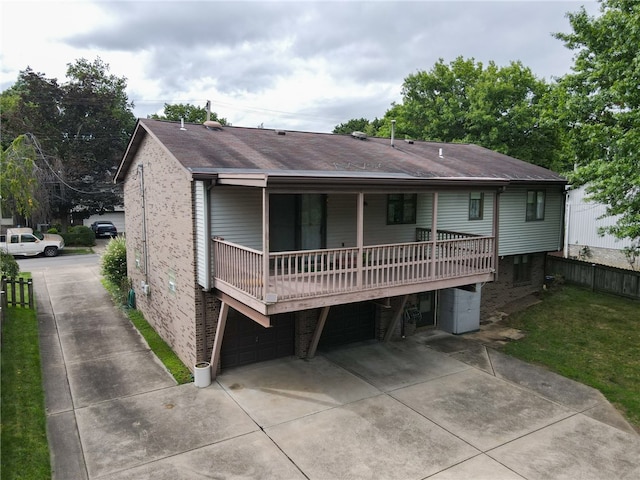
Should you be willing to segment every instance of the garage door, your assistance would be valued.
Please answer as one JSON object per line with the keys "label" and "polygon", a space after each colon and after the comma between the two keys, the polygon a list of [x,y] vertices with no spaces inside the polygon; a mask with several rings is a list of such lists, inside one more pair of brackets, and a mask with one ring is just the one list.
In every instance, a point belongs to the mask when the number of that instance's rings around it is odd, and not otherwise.
{"label": "garage door", "polygon": [[271,316],[272,327],[265,328],[234,310],[230,309],[228,317],[221,349],[221,368],[227,368],[293,355],[295,351],[294,337],[295,327],[294,315],[290,313]]}
{"label": "garage door", "polygon": [[319,347],[330,347],[360,341],[372,339],[375,337],[375,305],[371,302],[356,303],[332,306],[330,309],[324,329],[319,342]]}

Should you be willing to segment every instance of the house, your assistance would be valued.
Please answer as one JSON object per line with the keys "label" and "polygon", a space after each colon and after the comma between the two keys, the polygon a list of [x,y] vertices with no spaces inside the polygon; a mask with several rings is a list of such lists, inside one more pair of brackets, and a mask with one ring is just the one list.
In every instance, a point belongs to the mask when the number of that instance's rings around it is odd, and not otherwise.
{"label": "house", "polygon": [[221,126],[213,121],[204,126],[140,118],[114,180],[124,184],[128,272],[135,290],[137,307],[187,365],[210,360],[216,369],[284,356],[312,357],[318,348],[367,339],[385,340],[436,321],[456,334],[478,328],[480,319],[506,303],[542,288],[545,252],[562,250],[565,179],[549,170],[473,145],[366,138],[365,134],[339,135]]}
{"label": "house", "polygon": [[601,235],[599,229],[616,224],[618,216],[606,216],[606,205],[591,201],[586,199],[587,195],[585,186],[581,186],[568,191],[566,197],[566,212],[564,258],[574,258],[598,264],[627,269],[632,268],[624,252],[624,248],[632,248],[632,241],[628,239],[619,239],[610,234]]}

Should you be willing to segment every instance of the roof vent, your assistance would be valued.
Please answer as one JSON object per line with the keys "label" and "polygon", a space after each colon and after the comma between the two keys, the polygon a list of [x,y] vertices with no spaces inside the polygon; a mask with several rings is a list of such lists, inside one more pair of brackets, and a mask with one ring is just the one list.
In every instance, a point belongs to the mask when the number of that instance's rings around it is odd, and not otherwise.
{"label": "roof vent", "polygon": [[219,122],[210,120],[206,120],[203,124],[207,129],[214,130],[222,130],[222,124]]}
{"label": "roof vent", "polygon": [[363,132],[359,131],[355,131],[350,135],[354,138],[361,140],[365,140],[367,139],[367,135]]}
{"label": "roof vent", "polygon": [[414,140],[410,139],[406,138],[408,139],[405,139],[405,142],[409,144],[414,144]]}
{"label": "roof vent", "polygon": [[443,153],[443,149],[441,148],[439,148],[439,152],[438,154],[439,158],[444,158]]}
{"label": "roof vent", "polygon": [[274,131],[278,134],[276,135],[284,135],[282,136],[286,135],[286,131],[282,130],[275,129],[277,130]]}

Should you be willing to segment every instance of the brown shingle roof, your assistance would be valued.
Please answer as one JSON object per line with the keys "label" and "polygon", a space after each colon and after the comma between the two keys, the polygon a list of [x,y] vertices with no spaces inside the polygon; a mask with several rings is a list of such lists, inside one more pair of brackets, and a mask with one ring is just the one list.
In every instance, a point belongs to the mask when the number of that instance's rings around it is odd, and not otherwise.
{"label": "brown shingle roof", "polygon": [[272,129],[225,127],[221,130],[211,130],[199,124],[185,124],[185,130],[181,130],[180,123],[146,119],[140,119],[115,180],[122,181],[144,135],[149,134],[156,138],[185,168],[194,174],[240,171],[293,174],[307,176],[337,176],[341,174],[362,179],[370,177],[400,177],[412,179],[493,179],[512,182],[540,182],[565,183],[565,179],[552,171],[475,145],[415,141],[411,144],[397,139],[393,148],[389,139],[373,138],[361,140],[344,135],[288,131],[283,135]]}

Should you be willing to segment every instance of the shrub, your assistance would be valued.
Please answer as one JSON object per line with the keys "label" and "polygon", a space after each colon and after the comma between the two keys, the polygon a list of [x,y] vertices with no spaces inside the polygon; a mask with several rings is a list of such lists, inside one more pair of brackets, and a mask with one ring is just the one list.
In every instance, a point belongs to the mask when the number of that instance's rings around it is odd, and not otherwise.
{"label": "shrub", "polygon": [[63,233],[61,234],[65,242],[65,245],[72,246],[91,246],[95,245],[95,235],[91,228],[84,226],[75,226],[69,228],[67,233]]}
{"label": "shrub", "polygon": [[5,276],[9,278],[17,278],[19,274],[20,269],[18,263],[12,255],[0,250],[0,272],[1,276]]}
{"label": "shrub", "polygon": [[111,239],[107,245],[101,261],[102,269],[102,273],[109,281],[118,286],[124,285],[127,280],[126,242],[124,237],[118,237]]}
{"label": "shrub", "polygon": [[54,227],[47,229],[47,233],[52,234],[58,234],[59,232],[60,231],[56,228]]}

